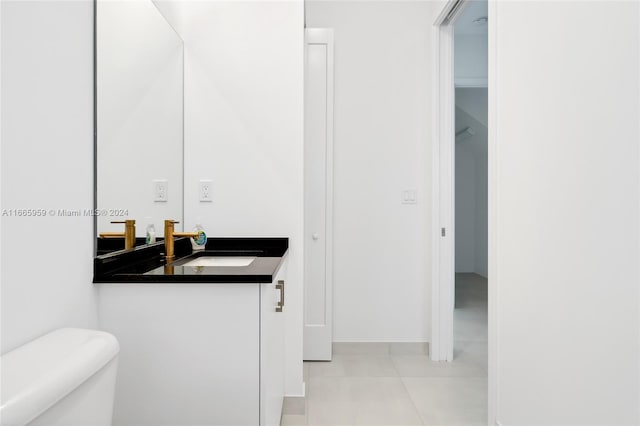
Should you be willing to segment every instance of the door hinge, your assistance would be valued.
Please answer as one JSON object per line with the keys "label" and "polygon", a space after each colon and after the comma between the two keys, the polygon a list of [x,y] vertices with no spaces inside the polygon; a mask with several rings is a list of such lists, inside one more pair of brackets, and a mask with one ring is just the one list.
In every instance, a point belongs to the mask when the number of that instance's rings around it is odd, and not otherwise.
{"label": "door hinge", "polygon": [[446,228],[442,227],[444,228],[441,228],[441,236],[444,237],[446,236]]}

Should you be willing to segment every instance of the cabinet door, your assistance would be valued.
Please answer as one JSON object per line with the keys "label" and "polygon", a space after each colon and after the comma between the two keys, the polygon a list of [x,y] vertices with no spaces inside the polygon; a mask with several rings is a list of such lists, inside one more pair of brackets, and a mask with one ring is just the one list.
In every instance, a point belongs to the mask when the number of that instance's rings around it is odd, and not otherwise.
{"label": "cabinet door", "polygon": [[120,342],[113,425],[157,426],[161,425],[256,426],[259,421],[259,365],[260,338],[259,331],[260,284],[174,284],[126,284],[99,285],[100,328],[113,333]]}
{"label": "cabinet door", "polygon": [[[279,426],[281,417],[284,394],[284,371],[285,361],[284,317],[286,310],[286,306],[282,307],[281,312],[277,309],[281,304],[286,288],[284,277],[284,264],[273,283],[261,284],[261,306],[260,377],[260,426]],[[280,289],[281,285],[285,288]]]}

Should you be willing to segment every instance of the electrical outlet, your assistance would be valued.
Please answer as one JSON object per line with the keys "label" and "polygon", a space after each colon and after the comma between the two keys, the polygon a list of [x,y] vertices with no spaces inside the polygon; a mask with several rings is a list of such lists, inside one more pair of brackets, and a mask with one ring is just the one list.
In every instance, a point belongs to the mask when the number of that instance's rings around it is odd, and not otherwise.
{"label": "electrical outlet", "polygon": [[210,180],[200,180],[199,185],[199,201],[202,202],[211,202],[213,201],[212,196],[212,181]]}
{"label": "electrical outlet", "polygon": [[154,202],[168,202],[168,181],[165,179],[158,179],[153,181],[154,187]]}

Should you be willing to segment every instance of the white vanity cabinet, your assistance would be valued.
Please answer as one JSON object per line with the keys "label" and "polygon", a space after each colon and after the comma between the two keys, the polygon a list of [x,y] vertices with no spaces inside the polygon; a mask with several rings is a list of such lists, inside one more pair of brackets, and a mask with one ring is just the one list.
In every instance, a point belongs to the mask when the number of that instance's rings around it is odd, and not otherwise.
{"label": "white vanity cabinet", "polygon": [[99,296],[100,328],[115,335],[121,344],[116,390],[113,424],[125,426],[196,425],[215,425],[270,426],[279,425],[284,394],[285,312],[275,312],[282,299],[278,281],[284,281],[286,295],[286,260],[282,264],[273,282],[259,284],[253,283],[132,283],[102,284],[98,286]]}
{"label": "white vanity cabinet", "polygon": [[284,393],[285,356],[284,311],[286,284],[282,267],[272,284],[265,284],[261,286],[260,353],[260,426],[280,426]]}

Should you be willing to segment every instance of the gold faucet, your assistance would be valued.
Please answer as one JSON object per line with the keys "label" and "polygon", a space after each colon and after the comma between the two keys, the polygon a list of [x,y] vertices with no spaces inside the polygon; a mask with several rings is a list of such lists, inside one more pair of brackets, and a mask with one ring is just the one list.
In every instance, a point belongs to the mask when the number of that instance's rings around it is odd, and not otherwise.
{"label": "gold faucet", "polygon": [[124,238],[125,242],[125,250],[132,249],[135,245],[136,241],[135,220],[131,219],[123,221],[112,221],[111,224],[125,224],[125,232],[110,232],[100,233],[99,236],[101,238]]}
{"label": "gold faucet", "polygon": [[164,232],[165,250],[165,254],[166,260],[171,260],[175,257],[174,250],[174,237],[184,237],[197,238],[199,234],[198,232],[174,232],[174,225],[180,222],[172,220],[164,220]]}

